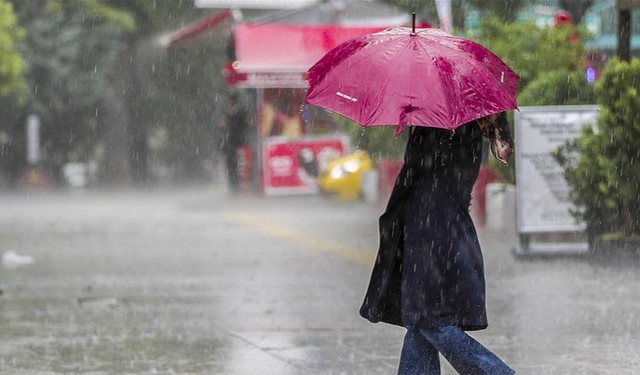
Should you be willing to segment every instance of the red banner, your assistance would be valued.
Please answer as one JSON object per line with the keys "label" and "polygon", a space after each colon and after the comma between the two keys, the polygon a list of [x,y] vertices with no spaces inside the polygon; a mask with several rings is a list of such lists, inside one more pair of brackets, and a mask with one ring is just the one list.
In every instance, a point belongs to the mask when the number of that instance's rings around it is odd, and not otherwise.
{"label": "red banner", "polygon": [[326,168],[327,164],[333,160],[346,154],[349,150],[349,142],[347,136],[334,136],[332,137],[306,137],[293,140],[282,138],[267,138],[263,144],[263,161],[264,191],[266,195],[306,194],[315,193],[319,190],[316,181],[317,174]]}

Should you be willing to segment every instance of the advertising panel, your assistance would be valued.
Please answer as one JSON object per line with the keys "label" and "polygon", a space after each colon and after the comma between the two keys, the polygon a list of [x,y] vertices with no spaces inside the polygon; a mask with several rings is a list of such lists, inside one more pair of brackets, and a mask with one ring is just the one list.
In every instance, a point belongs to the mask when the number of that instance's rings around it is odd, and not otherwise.
{"label": "advertising panel", "polygon": [[564,177],[562,169],[553,156],[554,152],[567,141],[580,137],[583,127],[595,125],[598,115],[598,106],[554,106],[552,107],[524,107],[515,113],[517,198],[518,230],[519,234],[559,232],[577,232],[585,229],[584,224],[576,221],[570,213],[573,206],[569,201],[569,188]]}
{"label": "advertising panel", "polygon": [[284,137],[267,138],[263,144],[263,183],[265,195],[309,194],[318,192],[316,178],[318,171],[324,170],[329,162],[348,153],[349,149],[348,136],[333,136],[331,137],[304,137],[290,140]]}

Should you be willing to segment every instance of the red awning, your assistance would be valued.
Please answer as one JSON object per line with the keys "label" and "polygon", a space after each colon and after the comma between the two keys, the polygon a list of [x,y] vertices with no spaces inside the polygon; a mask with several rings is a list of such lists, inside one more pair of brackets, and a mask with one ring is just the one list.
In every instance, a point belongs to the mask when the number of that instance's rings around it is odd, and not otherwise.
{"label": "red awning", "polygon": [[303,76],[309,68],[330,50],[339,44],[352,38],[385,29],[382,27],[350,27],[331,25],[298,25],[276,24],[238,24],[235,28],[236,51],[237,61],[232,65],[239,77],[232,79],[234,85],[244,87],[307,87]]}
{"label": "red awning", "polygon": [[[386,29],[382,26],[360,26],[272,23],[241,23],[234,26],[235,52],[237,60],[224,68],[228,83],[232,86],[241,87],[307,87],[305,76],[307,70],[330,50],[341,43],[353,38]],[[169,36],[166,49],[187,45],[211,35],[226,21],[233,19],[232,11],[225,10]]]}

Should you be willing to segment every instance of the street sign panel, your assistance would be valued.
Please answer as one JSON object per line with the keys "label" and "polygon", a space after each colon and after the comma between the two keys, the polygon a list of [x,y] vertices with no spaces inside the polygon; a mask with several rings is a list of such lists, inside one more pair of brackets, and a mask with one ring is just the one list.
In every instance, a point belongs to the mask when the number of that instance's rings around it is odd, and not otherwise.
{"label": "street sign panel", "polygon": [[592,126],[597,122],[598,106],[550,106],[548,107],[522,107],[515,115],[516,149],[517,205],[517,226],[519,235],[567,232],[582,232],[585,228],[584,223],[579,222],[569,213],[574,207],[569,200],[569,188],[564,177],[563,170],[553,156],[554,152],[566,142],[578,138],[585,126]]}

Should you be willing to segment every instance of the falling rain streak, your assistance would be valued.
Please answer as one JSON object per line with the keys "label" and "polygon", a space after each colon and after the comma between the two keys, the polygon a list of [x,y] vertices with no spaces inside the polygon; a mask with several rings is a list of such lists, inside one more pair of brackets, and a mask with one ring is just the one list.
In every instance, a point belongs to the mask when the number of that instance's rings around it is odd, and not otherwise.
{"label": "falling rain streak", "polygon": [[477,372],[447,362],[456,349],[439,358],[429,343],[441,338],[467,340],[453,327],[484,330],[472,335],[499,358],[482,354],[504,373],[511,373],[502,361],[522,375],[591,374],[635,374],[640,367],[639,306],[640,272],[640,114],[639,5],[637,1],[501,0],[112,0],[68,1],[0,0],[0,332],[0,374],[108,373],[121,374],[387,374],[408,371],[418,363],[430,364],[443,375]]}

